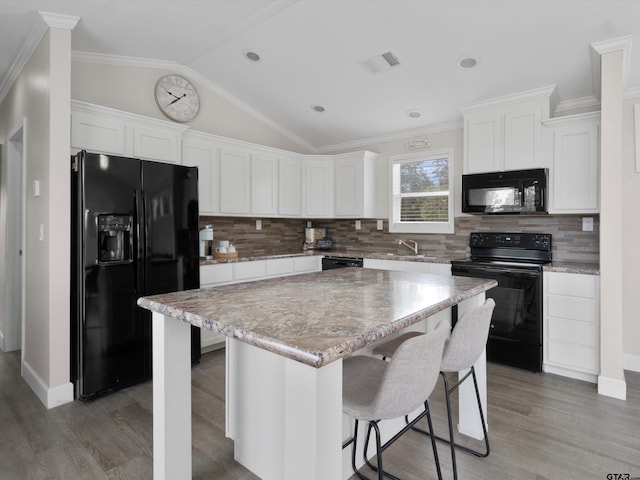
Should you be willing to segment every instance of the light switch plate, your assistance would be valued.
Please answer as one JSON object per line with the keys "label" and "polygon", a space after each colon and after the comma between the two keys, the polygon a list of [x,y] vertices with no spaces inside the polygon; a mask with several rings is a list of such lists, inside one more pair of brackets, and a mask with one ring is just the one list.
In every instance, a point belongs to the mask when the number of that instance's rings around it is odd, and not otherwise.
{"label": "light switch plate", "polygon": [[39,180],[34,180],[33,183],[33,188],[35,198],[40,196],[40,184]]}

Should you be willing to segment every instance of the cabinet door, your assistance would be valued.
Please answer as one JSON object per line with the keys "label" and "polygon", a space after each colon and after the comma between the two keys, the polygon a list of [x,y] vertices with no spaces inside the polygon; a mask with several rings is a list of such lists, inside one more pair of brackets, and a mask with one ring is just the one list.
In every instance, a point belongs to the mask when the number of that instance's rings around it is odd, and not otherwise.
{"label": "cabinet door", "polygon": [[512,170],[529,169],[541,167],[542,157],[542,140],[541,113],[540,109],[533,106],[528,106],[526,105],[516,109],[506,111],[504,118],[504,170]]}
{"label": "cabinet door", "polygon": [[126,148],[126,126],[124,122],[113,119],[103,117],[98,114],[94,115],[82,112],[72,112],[71,119],[71,146],[75,148],[88,150],[100,153],[106,153],[124,156],[130,155]]}
{"label": "cabinet door", "polygon": [[465,130],[464,161],[464,174],[495,171],[503,170],[503,153],[502,140],[503,136],[502,125],[502,116],[500,113],[484,112],[481,114],[470,115],[465,119],[464,126]]}
{"label": "cabinet door", "polygon": [[220,213],[227,214],[236,214],[245,215],[250,213],[250,172],[251,174],[250,154],[248,151],[224,147],[221,148],[220,167]]}
{"label": "cabinet door", "polygon": [[598,125],[596,121],[573,124],[567,124],[554,127],[552,132],[553,144],[553,167],[550,171],[551,195],[549,213],[597,213],[599,209],[599,178],[598,174],[599,156],[599,142]]}
{"label": "cabinet door", "polygon": [[148,128],[135,126],[133,129],[133,156],[144,159],[159,161],[177,164],[181,164],[181,134],[174,131],[166,131],[161,128]]}
{"label": "cabinet door", "polygon": [[189,166],[198,166],[199,214],[218,214],[220,211],[219,182],[219,170],[220,166],[218,146],[213,143],[201,141],[193,140],[186,137],[183,141],[183,164]]}
{"label": "cabinet door", "polygon": [[335,217],[359,217],[363,216],[363,203],[364,199],[363,184],[363,163],[362,158],[351,158],[345,159],[341,158],[335,160],[334,167],[335,195]]}
{"label": "cabinet door", "polygon": [[333,198],[334,192],[333,161],[329,159],[305,159],[303,171],[304,181],[304,215],[308,217],[333,217]]}
{"label": "cabinet door", "polygon": [[278,182],[278,214],[283,215],[300,216],[302,213],[302,160],[298,158],[293,158],[283,157],[279,159]]}
{"label": "cabinet door", "polygon": [[252,214],[267,215],[277,214],[277,210],[278,192],[277,188],[278,184],[278,158],[260,153],[255,153],[251,155],[251,210]]}

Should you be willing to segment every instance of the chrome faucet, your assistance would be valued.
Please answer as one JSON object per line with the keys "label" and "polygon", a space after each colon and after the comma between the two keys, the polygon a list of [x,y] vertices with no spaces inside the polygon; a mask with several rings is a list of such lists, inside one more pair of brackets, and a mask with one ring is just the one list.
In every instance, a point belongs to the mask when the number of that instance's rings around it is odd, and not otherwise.
{"label": "chrome faucet", "polygon": [[[418,244],[416,241],[410,240],[405,241],[403,240],[398,240],[398,245],[403,245],[408,248],[412,250],[414,254],[418,255]],[[406,243],[409,242],[411,243]]]}

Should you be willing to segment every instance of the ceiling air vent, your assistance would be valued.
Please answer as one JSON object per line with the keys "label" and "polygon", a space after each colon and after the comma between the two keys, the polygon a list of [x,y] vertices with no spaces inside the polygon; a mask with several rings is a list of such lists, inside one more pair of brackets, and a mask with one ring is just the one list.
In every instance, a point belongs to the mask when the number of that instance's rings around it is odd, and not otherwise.
{"label": "ceiling air vent", "polygon": [[398,57],[391,51],[385,51],[385,52],[377,54],[359,61],[359,62],[367,72],[373,75],[392,69],[400,64]]}

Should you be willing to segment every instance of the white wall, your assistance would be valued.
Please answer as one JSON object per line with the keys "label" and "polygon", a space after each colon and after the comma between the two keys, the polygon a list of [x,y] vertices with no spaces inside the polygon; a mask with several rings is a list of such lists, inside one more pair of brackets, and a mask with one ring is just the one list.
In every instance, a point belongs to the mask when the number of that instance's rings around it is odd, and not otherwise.
{"label": "white wall", "polygon": [[[164,120],[168,120],[161,112],[155,102],[154,93],[155,84],[161,76],[177,72],[153,68],[146,68],[123,65],[91,63],[72,61],[71,97],[75,100],[83,101]],[[298,144],[234,105],[214,92],[199,84],[192,79],[201,98],[200,114],[188,125],[194,130],[216,134],[226,137],[301,153],[310,153],[305,147]]]}
{"label": "white wall", "polygon": [[[69,359],[69,207],[70,89],[69,85],[70,55],[70,30],[51,29],[45,35],[0,105],[0,136],[6,144],[6,135],[25,118],[27,123],[25,170],[26,182],[26,266],[25,277],[26,287],[25,322],[22,358],[22,374],[44,404],[49,407],[72,400]],[[6,195],[7,186],[5,174],[0,177],[0,199]],[[41,197],[35,197],[31,187],[34,180],[40,180]],[[0,240],[0,256],[4,260],[4,235]],[[40,225],[44,228],[44,240],[39,241]],[[0,310],[5,311],[2,303]]]}

